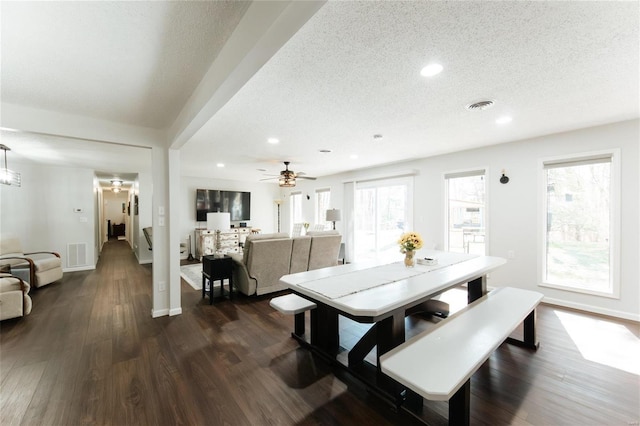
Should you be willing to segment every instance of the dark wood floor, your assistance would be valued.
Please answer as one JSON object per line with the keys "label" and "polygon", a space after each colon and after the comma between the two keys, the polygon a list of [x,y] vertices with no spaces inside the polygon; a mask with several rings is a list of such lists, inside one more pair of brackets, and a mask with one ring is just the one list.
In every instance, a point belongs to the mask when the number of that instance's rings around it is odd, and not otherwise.
{"label": "dark wood floor", "polygon": [[[112,425],[158,425],[369,424],[416,424],[408,414],[394,412],[350,378],[332,370],[289,338],[294,320],[272,310],[268,304],[270,297],[256,298],[238,297],[211,305],[200,299],[200,293],[182,282],[183,315],[151,319],[151,267],[138,265],[126,241],[107,242],[96,271],[66,273],[62,282],[33,291],[33,314],[23,319],[3,321],[0,327],[0,424],[47,425],[107,424]],[[606,344],[612,354],[609,359],[621,358],[622,344],[638,344],[639,324],[609,319],[543,306],[539,310],[539,337],[543,345],[537,353],[504,344],[472,378],[472,423],[479,425],[637,425],[640,418],[639,375],[586,359],[568,331],[567,318],[575,323],[586,322],[597,348]],[[424,419],[430,424],[446,424],[446,403],[425,402]],[[614,343],[597,341],[599,327],[613,327]],[[425,327],[426,322],[408,318],[408,326]],[[356,334],[359,327],[344,325]]]}

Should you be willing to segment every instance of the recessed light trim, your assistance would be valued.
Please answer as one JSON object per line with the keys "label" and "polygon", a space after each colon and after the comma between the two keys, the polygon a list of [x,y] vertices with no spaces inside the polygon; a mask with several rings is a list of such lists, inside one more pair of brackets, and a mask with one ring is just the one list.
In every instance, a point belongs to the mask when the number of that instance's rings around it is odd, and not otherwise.
{"label": "recessed light trim", "polygon": [[267,139],[267,142],[271,144],[278,144],[280,142],[278,138],[271,137]]}
{"label": "recessed light trim", "polygon": [[216,166],[220,168],[224,168],[225,166],[225,164],[223,163],[217,163]]}
{"label": "recessed light trim", "polygon": [[432,63],[422,68],[420,72],[421,75],[425,77],[432,77],[438,74],[443,71],[443,66],[440,64],[436,63]]}
{"label": "recessed light trim", "polygon": [[501,116],[503,117],[499,117],[495,122],[500,125],[509,123],[512,121],[512,117],[508,116]]}

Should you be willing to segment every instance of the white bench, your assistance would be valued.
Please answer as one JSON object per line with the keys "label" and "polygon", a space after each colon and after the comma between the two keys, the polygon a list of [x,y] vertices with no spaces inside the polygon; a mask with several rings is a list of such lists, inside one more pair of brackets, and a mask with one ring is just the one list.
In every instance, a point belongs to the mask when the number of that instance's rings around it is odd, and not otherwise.
{"label": "white bench", "polygon": [[[534,349],[538,347],[535,335],[535,309],[544,295],[537,292],[507,287],[494,290],[438,324],[435,328],[417,336],[381,356],[380,367],[382,372],[416,393],[429,400],[449,401],[449,425],[469,424],[470,414],[470,378],[473,374],[505,340]],[[524,341],[517,341],[507,337],[524,321]]]}
{"label": "white bench", "polygon": [[294,294],[286,294],[288,295],[281,296],[271,299],[270,306],[282,313],[288,315],[295,315],[295,320],[294,331],[291,335],[299,340],[305,333],[305,312],[316,308],[317,306],[314,302]]}

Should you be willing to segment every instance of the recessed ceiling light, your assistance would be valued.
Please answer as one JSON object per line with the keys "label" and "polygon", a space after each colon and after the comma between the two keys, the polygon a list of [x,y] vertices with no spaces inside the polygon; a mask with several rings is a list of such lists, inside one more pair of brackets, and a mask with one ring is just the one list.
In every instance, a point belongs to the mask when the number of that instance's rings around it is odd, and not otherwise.
{"label": "recessed ceiling light", "polygon": [[499,124],[506,124],[512,121],[512,117],[508,116],[503,116],[497,119],[496,118],[496,123]]}
{"label": "recessed ceiling light", "polygon": [[121,187],[123,185],[123,181],[121,180],[111,180],[111,182],[112,186],[117,187]]}
{"label": "recessed ceiling light", "polygon": [[328,149],[320,149],[319,152],[322,153],[331,153],[332,151]]}
{"label": "recessed ceiling light", "polygon": [[353,154],[349,156],[351,157],[349,158],[354,159],[358,159],[358,155],[357,154]]}
{"label": "recessed ceiling light", "polygon": [[267,142],[271,144],[278,144],[280,142],[279,139],[275,138],[271,137],[273,138],[268,138]]}
{"label": "recessed ceiling light", "polygon": [[220,168],[226,167],[225,166],[225,164],[223,163],[217,163],[216,166]]}
{"label": "recessed ceiling light", "polygon": [[443,66],[437,63],[433,63],[424,67],[420,72],[422,76],[427,77],[432,77],[438,74],[443,70]]}

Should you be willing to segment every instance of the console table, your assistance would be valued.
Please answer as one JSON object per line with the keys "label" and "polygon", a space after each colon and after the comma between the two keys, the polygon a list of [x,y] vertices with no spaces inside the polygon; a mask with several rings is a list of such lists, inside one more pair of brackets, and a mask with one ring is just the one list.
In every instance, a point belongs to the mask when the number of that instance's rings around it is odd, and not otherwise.
{"label": "console table", "polygon": [[207,279],[209,282],[209,303],[213,305],[214,295],[214,281],[220,281],[220,296],[223,297],[225,293],[224,286],[224,280],[227,279],[229,288],[228,293],[230,299],[232,298],[233,288],[232,278],[233,260],[230,256],[218,257],[211,255],[209,256],[203,256],[202,261],[203,265],[202,270],[202,298],[204,298],[207,292],[206,283]]}
{"label": "console table", "polygon": [[[233,228],[221,231],[220,235],[221,251],[224,254],[237,253],[241,253],[241,247],[243,246],[247,236],[251,233],[251,228],[246,227],[244,228]],[[216,245],[216,232],[217,231],[199,228],[195,230],[196,236],[196,258],[199,259],[206,255],[212,255],[215,253]]]}

